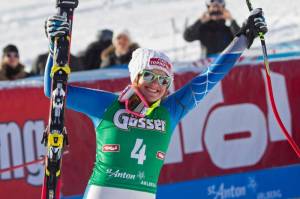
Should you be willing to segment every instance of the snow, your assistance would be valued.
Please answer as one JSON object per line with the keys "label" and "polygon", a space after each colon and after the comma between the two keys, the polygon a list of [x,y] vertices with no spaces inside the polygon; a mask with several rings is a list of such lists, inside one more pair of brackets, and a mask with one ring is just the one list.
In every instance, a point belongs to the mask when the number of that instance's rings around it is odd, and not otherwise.
{"label": "snow", "polygon": [[[80,0],[79,7],[75,10],[73,32],[72,49],[72,53],[77,54],[84,50],[90,42],[94,41],[98,30],[109,28],[114,30],[125,28],[129,30],[132,36],[141,46],[165,51],[173,60],[180,61],[190,61],[199,58],[200,54],[200,50],[198,42],[188,43],[183,40],[182,35],[185,25],[193,23],[201,14],[206,8],[203,0]],[[9,43],[15,43],[19,48],[22,62],[26,64],[28,71],[30,69],[33,59],[39,54],[47,51],[48,43],[44,33],[44,21],[50,15],[55,13],[55,0],[0,0],[0,32],[1,30],[0,45],[1,49]],[[269,26],[269,32],[266,37],[267,45],[273,45],[282,42],[292,41],[300,39],[300,0],[266,0],[262,1],[256,0],[252,0],[253,6],[264,8],[265,16]],[[240,25],[249,14],[245,0],[227,0],[227,7]],[[252,48],[259,47],[259,42],[256,40]]]}

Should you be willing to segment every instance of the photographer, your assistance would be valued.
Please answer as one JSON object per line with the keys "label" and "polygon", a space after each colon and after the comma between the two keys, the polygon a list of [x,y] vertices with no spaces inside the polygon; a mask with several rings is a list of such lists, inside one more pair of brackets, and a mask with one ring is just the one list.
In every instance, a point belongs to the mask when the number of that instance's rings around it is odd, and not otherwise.
{"label": "photographer", "polygon": [[232,17],[230,13],[225,7],[225,0],[207,0],[206,3],[207,7],[207,11],[203,14],[201,18],[196,21],[192,26],[186,28],[184,32],[184,39],[189,42],[195,41],[196,40],[200,40],[202,53],[202,57],[209,57],[221,52],[232,40],[239,29],[240,28],[236,22]]}

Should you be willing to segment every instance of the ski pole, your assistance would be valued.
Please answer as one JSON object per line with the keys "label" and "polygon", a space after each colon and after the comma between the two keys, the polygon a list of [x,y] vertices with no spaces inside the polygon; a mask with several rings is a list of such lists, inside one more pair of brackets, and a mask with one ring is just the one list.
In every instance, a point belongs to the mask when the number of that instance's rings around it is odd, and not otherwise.
{"label": "ski pole", "polygon": [[[295,152],[300,159],[300,149],[298,145],[296,144],[295,140],[291,137],[289,133],[285,127],[281,119],[276,106],[274,97],[273,92],[271,77],[270,69],[269,64],[268,58],[267,49],[265,41],[264,34],[261,32],[259,32],[259,36],[261,43],[263,53],[264,63],[265,66],[267,83],[268,93],[270,99],[272,110],[279,125],[284,135]],[[246,0],[246,1],[249,11],[252,11],[253,9],[252,5],[250,1],[251,0]]]}
{"label": "ski pole", "polygon": [[30,162],[25,163],[25,164],[13,166],[13,167],[2,169],[0,170],[0,174],[2,174],[6,172],[10,172],[20,168],[24,168],[24,167],[39,163],[43,164],[41,163],[46,159],[44,158],[39,158],[41,159],[34,160]]}

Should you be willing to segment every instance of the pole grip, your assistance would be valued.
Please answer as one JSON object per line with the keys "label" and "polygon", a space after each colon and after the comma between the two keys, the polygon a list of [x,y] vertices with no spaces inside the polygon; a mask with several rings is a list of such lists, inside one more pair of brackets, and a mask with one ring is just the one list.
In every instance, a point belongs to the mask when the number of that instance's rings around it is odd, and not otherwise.
{"label": "pole grip", "polygon": [[75,9],[78,5],[78,0],[56,0],[56,7],[59,8],[68,8]]}

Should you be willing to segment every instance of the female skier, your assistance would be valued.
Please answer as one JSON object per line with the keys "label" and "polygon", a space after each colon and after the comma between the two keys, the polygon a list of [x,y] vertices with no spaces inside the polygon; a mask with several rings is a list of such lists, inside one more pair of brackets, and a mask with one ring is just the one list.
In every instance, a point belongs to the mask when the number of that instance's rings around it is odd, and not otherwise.
{"label": "female skier", "polygon": [[[164,53],[148,49],[140,48],[134,51],[129,65],[130,79],[132,84],[127,87],[119,97],[113,93],[68,85],[67,99],[66,106],[71,109],[86,114],[93,122],[96,132],[96,158],[94,168],[84,195],[84,199],[117,199],[121,198],[132,199],[155,199],[157,183],[173,130],[182,118],[200,102],[207,94],[230,70],[245,49],[250,47],[258,32],[267,33],[267,27],[261,9],[254,9],[232,42],[208,68],[204,73],[198,75],[183,87],[167,97],[167,90],[173,80],[171,61]],[[65,17],[53,16],[48,18],[46,25],[46,30],[50,43],[50,51],[45,73],[44,90],[46,96],[50,97],[51,85],[51,79],[50,74],[53,63],[53,37],[69,34],[69,25]]]}

